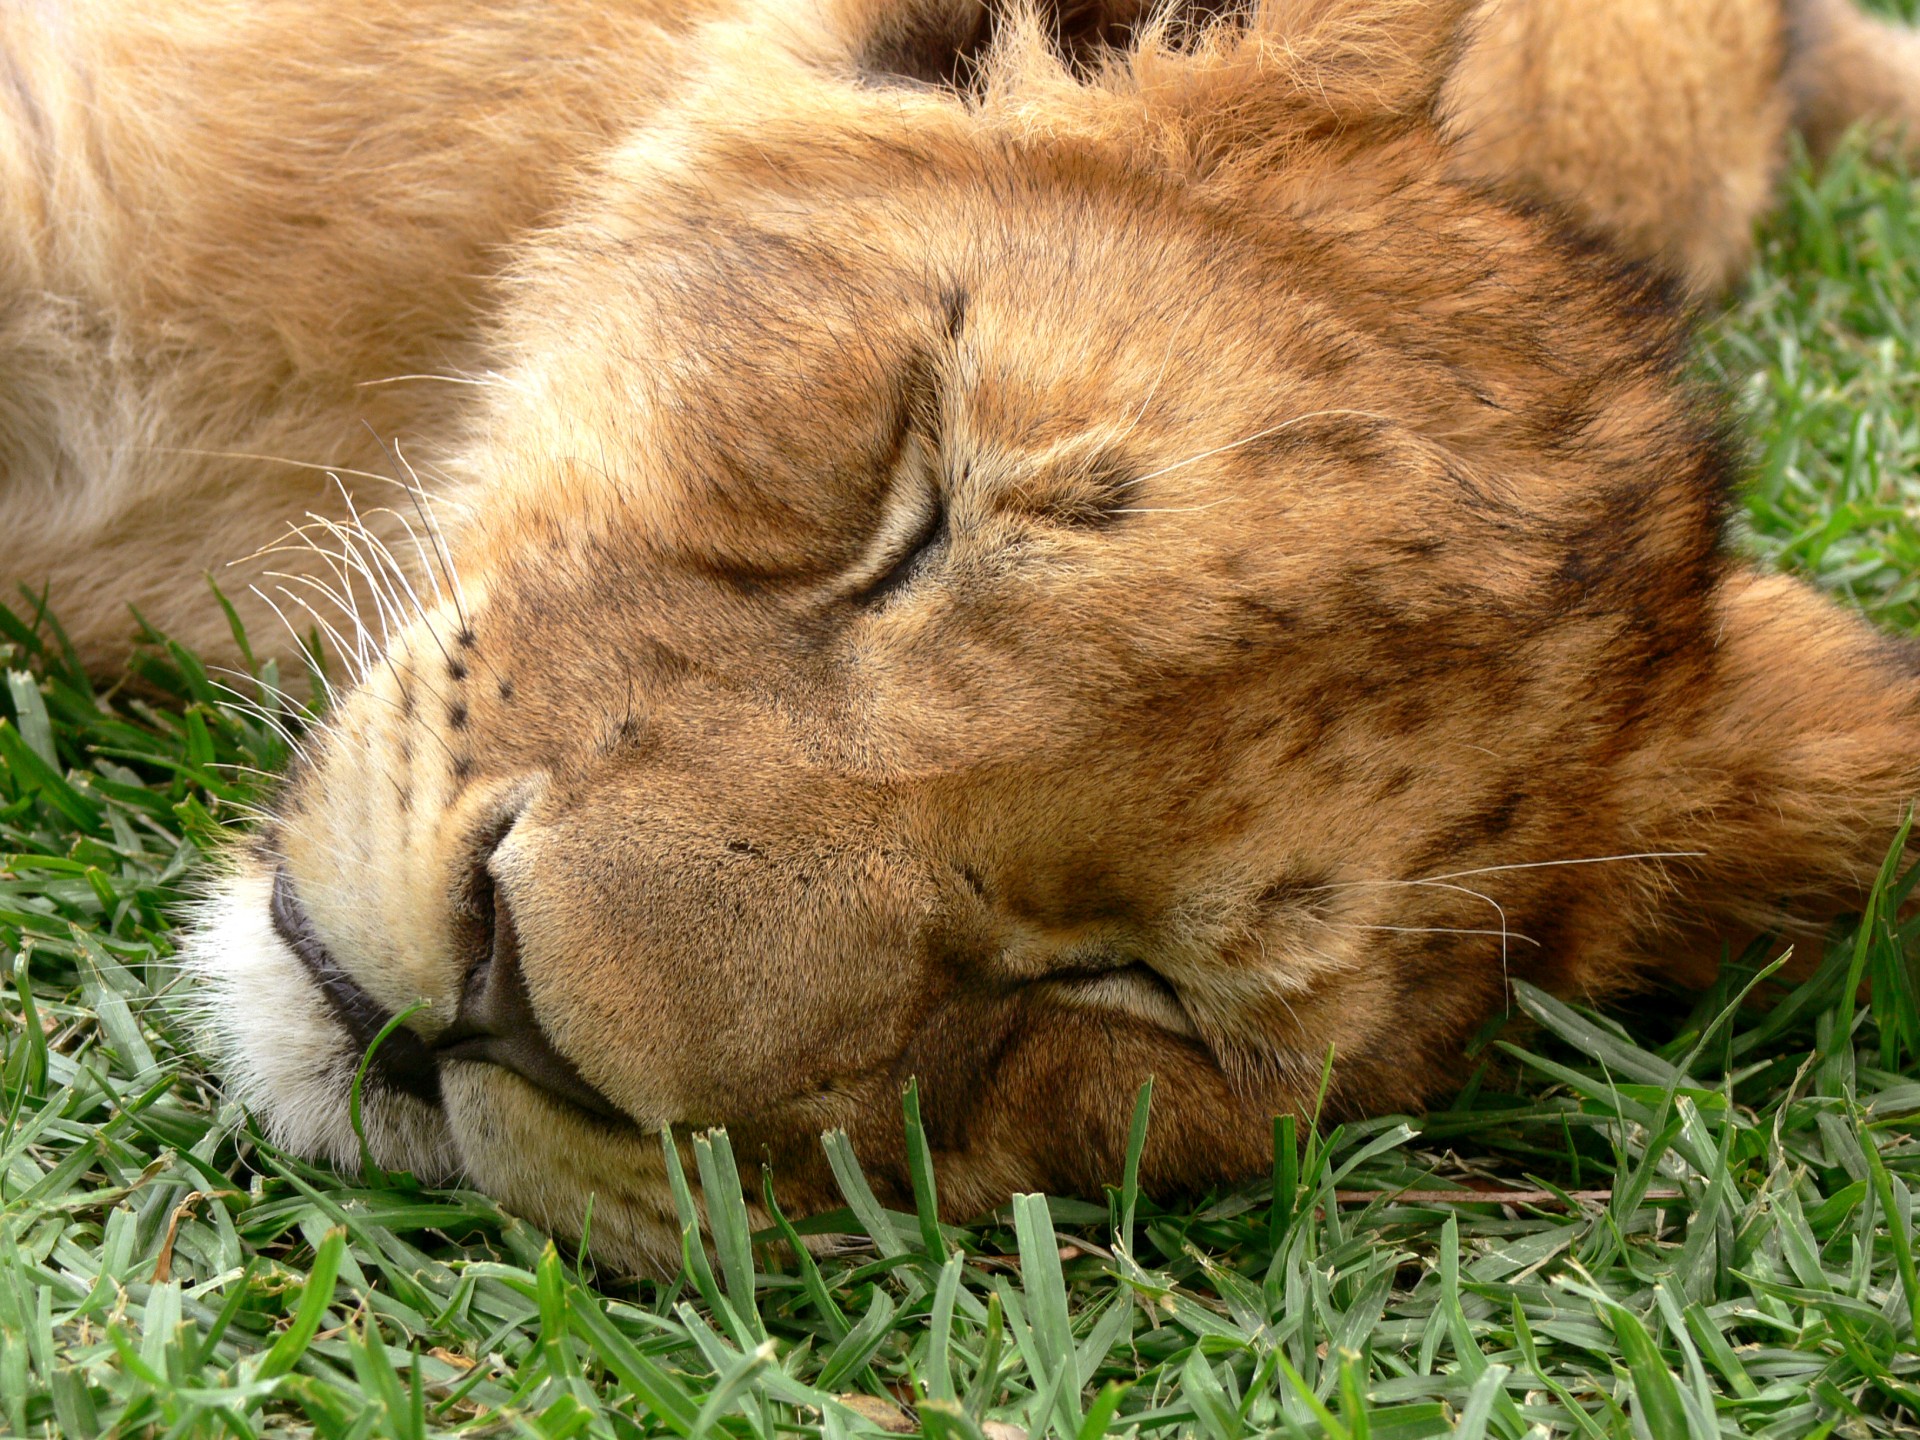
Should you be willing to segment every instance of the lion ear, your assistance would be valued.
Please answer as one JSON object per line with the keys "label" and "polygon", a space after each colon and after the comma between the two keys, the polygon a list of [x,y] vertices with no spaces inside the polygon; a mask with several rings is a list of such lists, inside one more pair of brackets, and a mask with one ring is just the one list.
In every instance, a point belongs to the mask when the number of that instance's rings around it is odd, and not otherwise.
{"label": "lion ear", "polygon": [[857,64],[865,75],[940,85],[965,84],[1001,34],[1009,31],[1042,38],[1054,56],[1080,72],[1099,68],[1101,60],[1138,51],[1143,59],[1181,55],[1200,63],[1215,81],[1252,80],[1270,94],[1287,93],[1314,102],[1338,121],[1429,112],[1453,63],[1465,16],[1480,0],[1135,0],[830,0],[836,29],[855,38]]}
{"label": "lion ear", "polygon": [[932,85],[964,86],[976,76],[978,64],[1003,30],[1029,28],[1042,37],[1055,56],[1076,68],[1088,68],[1103,54],[1124,50],[1144,26],[1155,20],[1191,27],[1224,8],[1224,0],[1031,0],[838,0],[836,17],[844,33],[857,36],[857,62],[863,74],[877,78],[909,80]]}
{"label": "lion ear", "polygon": [[1302,139],[1344,139],[1363,143],[1385,131],[1438,126],[1437,114],[1443,89],[1470,37],[1471,18],[1482,0],[1267,0],[1201,33],[1197,45],[1166,44],[1166,27],[1143,31],[1147,43],[1133,62],[1142,97],[1152,106],[1177,105],[1189,131],[1220,158],[1264,149],[1283,153]]}

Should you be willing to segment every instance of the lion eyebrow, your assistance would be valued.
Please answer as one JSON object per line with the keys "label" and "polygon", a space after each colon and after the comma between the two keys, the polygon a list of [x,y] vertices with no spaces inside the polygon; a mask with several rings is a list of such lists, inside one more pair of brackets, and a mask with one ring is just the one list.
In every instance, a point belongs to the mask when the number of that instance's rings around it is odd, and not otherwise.
{"label": "lion eyebrow", "polygon": [[892,432],[878,458],[880,471],[891,476],[907,449],[909,439],[917,434],[937,453],[942,449],[946,422],[945,405],[946,391],[940,354],[935,349],[915,344],[894,377],[895,407]]}

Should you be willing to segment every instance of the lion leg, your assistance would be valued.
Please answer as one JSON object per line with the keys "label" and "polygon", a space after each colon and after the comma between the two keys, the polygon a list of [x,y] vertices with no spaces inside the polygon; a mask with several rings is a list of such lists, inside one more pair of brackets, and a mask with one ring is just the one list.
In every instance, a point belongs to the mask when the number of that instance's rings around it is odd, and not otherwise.
{"label": "lion leg", "polygon": [[[1674,705],[1657,739],[1639,750],[1620,775],[1620,799],[1654,849],[1686,857],[1668,874],[1676,892],[1666,912],[1721,938],[1770,931],[1817,936],[1836,915],[1862,909],[1904,817],[1920,793],[1920,644],[1883,634],[1800,580],[1755,572],[1730,577],[1720,592],[1716,649],[1708,672],[1699,677],[1693,706]],[[1668,958],[1674,949],[1656,936],[1648,951]]]}
{"label": "lion leg", "polygon": [[1786,75],[1797,122],[1815,154],[1826,154],[1850,126],[1863,121],[1891,124],[1905,132],[1910,153],[1920,142],[1920,32],[1866,15],[1850,0],[1789,0],[1788,8],[1794,52]]}
{"label": "lion leg", "polygon": [[1724,288],[1747,266],[1754,223],[1770,204],[1791,114],[1781,80],[1789,32],[1778,0],[1485,0],[1444,97],[1445,113],[1460,142],[1459,163],[1467,178],[1494,182],[1570,211],[1576,219],[1608,234],[1632,256],[1661,265],[1701,294]]}

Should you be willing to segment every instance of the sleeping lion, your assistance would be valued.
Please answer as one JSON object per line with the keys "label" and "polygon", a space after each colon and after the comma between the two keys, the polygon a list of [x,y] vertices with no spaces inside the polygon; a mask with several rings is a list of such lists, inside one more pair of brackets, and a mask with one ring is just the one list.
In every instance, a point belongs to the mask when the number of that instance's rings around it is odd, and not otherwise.
{"label": "sleeping lion", "polygon": [[187,947],[223,1075],[279,1144],[355,1166],[347,1094],[364,1049],[398,1015],[368,1074],[364,1135],[379,1164],[465,1180],[557,1229],[635,1267],[678,1252],[659,1131],[724,1125],[797,1211],[839,1203],[817,1136],[844,1127],[885,1200],[905,1196],[900,1088],[916,1076],[945,1206],[965,1216],[1022,1189],[1089,1192],[1118,1176],[1135,1088],[1157,1077],[1145,1183],[1165,1192],[1264,1173],[1274,1115],[1311,1109],[1329,1051],[1336,1114],[1417,1106],[1457,1077],[1462,1044],[1522,978],[1569,994],[1615,994],[1754,932],[1813,928],[1858,904],[1920,783],[1920,652],[1727,548],[1731,450],[1716,408],[1683,380],[1687,310],[1739,274],[1793,124],[1819,147],[1857,118],[1914,118],[1917,42],[1835,0],[1288,0],[1245,5],[951,0],[68,0],[0,8],[0,576],[44,590],[91,664],[110,673],[141,613],[203,650],[232,649],[199,575],[214,568],[259,635],[276,607],[354,667],[257,832],[233,849]]}

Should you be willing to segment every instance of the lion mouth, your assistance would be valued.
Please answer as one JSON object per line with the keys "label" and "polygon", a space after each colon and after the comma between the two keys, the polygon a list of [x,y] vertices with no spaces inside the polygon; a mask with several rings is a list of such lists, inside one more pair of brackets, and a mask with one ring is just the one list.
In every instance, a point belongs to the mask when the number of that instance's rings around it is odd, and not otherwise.
{"label": "lion mouth", "polygon": [[513,1072],[546,1094],[603,1121],[626,1122],[630,1117],[583,1077],[576,1065],[558,1050],[540,1022],[527,988],[518,927],[506,899],[484,874],[482,889],[491,903],[485,956],[468,973],[453,1021],[435,1042],[435,1051],[441,1058],[488,1063]]}
{"label": "lion mouth", "polygon": [[[319,990],[333,1016],[347,1032],[356,1048],[364,1054],[393,1020],[393,1015],[354,981],[327,950],[297,894],[291,878],[284,867],[276,872],[270,904],[270,917],[275,934],[299,960]],[[377,1046],[368,1065],[368,1074],[384,1086],[438,1107],[441,1101],[440,1067],[424,1042],[414,1031],[399,1025]]]}
{"label": "lion mouth", "polygon": [[362,1054],[380,1040],[367,1063],[367,1076],[386,1088],[439,1107],[442,1098],[441,1063],[448,1060],[489,1064],[513,1073],[556,1100],[603,1120],[624,1121],[629,1117],[582,1077],[577,1068],[558,1051],[540,1024],[527,992],[516,933],[504,912],[496,920],[490,953],[468,980],[452,1023],[430,1044],[405,1024],[388,1029],[395,1016],[349,976],[319,937],[284,866],[276,872],[269,910],[274,932],[306,969],[333,1015]]}

